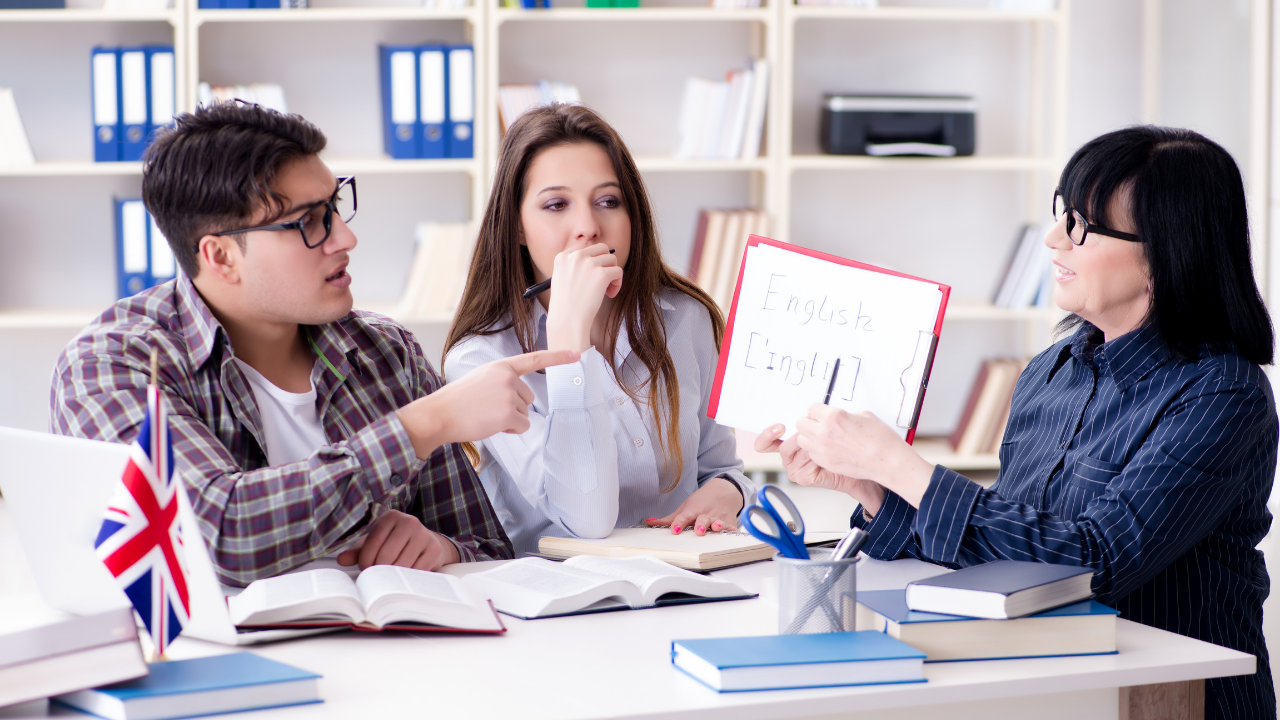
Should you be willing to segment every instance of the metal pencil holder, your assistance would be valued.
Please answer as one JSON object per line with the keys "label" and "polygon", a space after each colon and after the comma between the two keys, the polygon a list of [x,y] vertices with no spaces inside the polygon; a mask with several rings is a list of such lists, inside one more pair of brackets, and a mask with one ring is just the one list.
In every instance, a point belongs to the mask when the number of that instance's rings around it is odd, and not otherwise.
{"label": "metal pencil holder", "polygon": [[835,561],[829,560],[830,552],[815,551],[809,560],[788,558],[778,555],[773,556],[778,568],[779,617],[779,634],[812,634],[851,631],[856,629],[856,557]]}

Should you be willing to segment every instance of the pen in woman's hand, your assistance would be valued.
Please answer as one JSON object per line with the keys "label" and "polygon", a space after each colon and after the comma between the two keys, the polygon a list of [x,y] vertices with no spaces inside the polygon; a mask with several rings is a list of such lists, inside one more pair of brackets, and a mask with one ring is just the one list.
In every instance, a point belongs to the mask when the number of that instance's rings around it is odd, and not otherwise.
{"label": "pen in woman's hand", "polygon": [[[526,300],[532,299],[550,288],[552,279],[548,277],[547,279],[527,288],[522,294],[522,298]],[[614,249],[609,249],[610,254],[614,254],[617,251]]]}

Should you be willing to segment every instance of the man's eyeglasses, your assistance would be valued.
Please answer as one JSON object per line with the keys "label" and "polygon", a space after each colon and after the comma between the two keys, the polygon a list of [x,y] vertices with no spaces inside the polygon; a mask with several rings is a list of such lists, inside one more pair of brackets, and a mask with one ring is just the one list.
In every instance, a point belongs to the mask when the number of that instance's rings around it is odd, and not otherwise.
{"label": "man's eyeglasses", "polygon": [[323,244],[332,233],[332,219],[335,212],[345,224],[353,220],[357,207],[356,183],[354,176],[338,178],[337,186],[331,199],[314,204],[297,220],[215,233],[212,235],[223,236],[258,231],[299,231],[306,248],[316,248]]}
{"label": "man's eyeglasses", "polygon": [[1065,214],[1067,235],[1073,244],[1078,246],[1083,244],[1089,233],[1104,235],[1132,242],[1142,242],[1141,238],[1137,235],[1108,228],[1101,225],[1090,223],[1076,210],[1067,206],[1059,191],[1055,191],[1053,202],[1053,216],[1056,222]]}

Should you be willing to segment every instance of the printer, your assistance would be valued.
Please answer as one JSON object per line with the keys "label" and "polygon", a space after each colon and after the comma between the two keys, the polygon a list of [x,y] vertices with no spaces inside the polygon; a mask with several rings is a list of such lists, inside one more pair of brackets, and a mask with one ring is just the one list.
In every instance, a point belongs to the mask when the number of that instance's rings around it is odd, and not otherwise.
{"label": "printer", "polygon": [[821,114],[820,141],[823,151],[828,154],[888,156],[893,155],[915,155],[949,157],[974,155],[976,100],[966,96],[907,96],[840,94],[825,94]]}

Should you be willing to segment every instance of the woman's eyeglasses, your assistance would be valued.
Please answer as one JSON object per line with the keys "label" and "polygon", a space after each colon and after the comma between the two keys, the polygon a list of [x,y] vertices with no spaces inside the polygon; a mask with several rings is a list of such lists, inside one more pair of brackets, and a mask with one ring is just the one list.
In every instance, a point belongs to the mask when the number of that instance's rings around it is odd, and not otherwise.
{"label": "woman's eyeglasses", "polygon": [[333,195],[329,200],[317,203],[310,207],[303,216],[296,220],[266,225],[214,233],[216,237],[258,231],[299,231],[306,248],[316,248],[323,244],[331,234],[333,214],[337,214],[345,224],[350,222],[356,213],[357,203],[356,185],[354,176],[337,178],[337,186]]}
{"label": "woman's eyeglasses", "polygon": [[1088,222],[1079,211],[1067,206],[1059,191],[1055,191],[1053,202],[1053,216],[1056,222],[1066,215],[1066,229],[1068,237],[1074,245],[1082,245],[1089,234],[1093,233],[1133,242],[1142,242],[1141,238],[1137,235],[1108,228],[1104,226]]}

